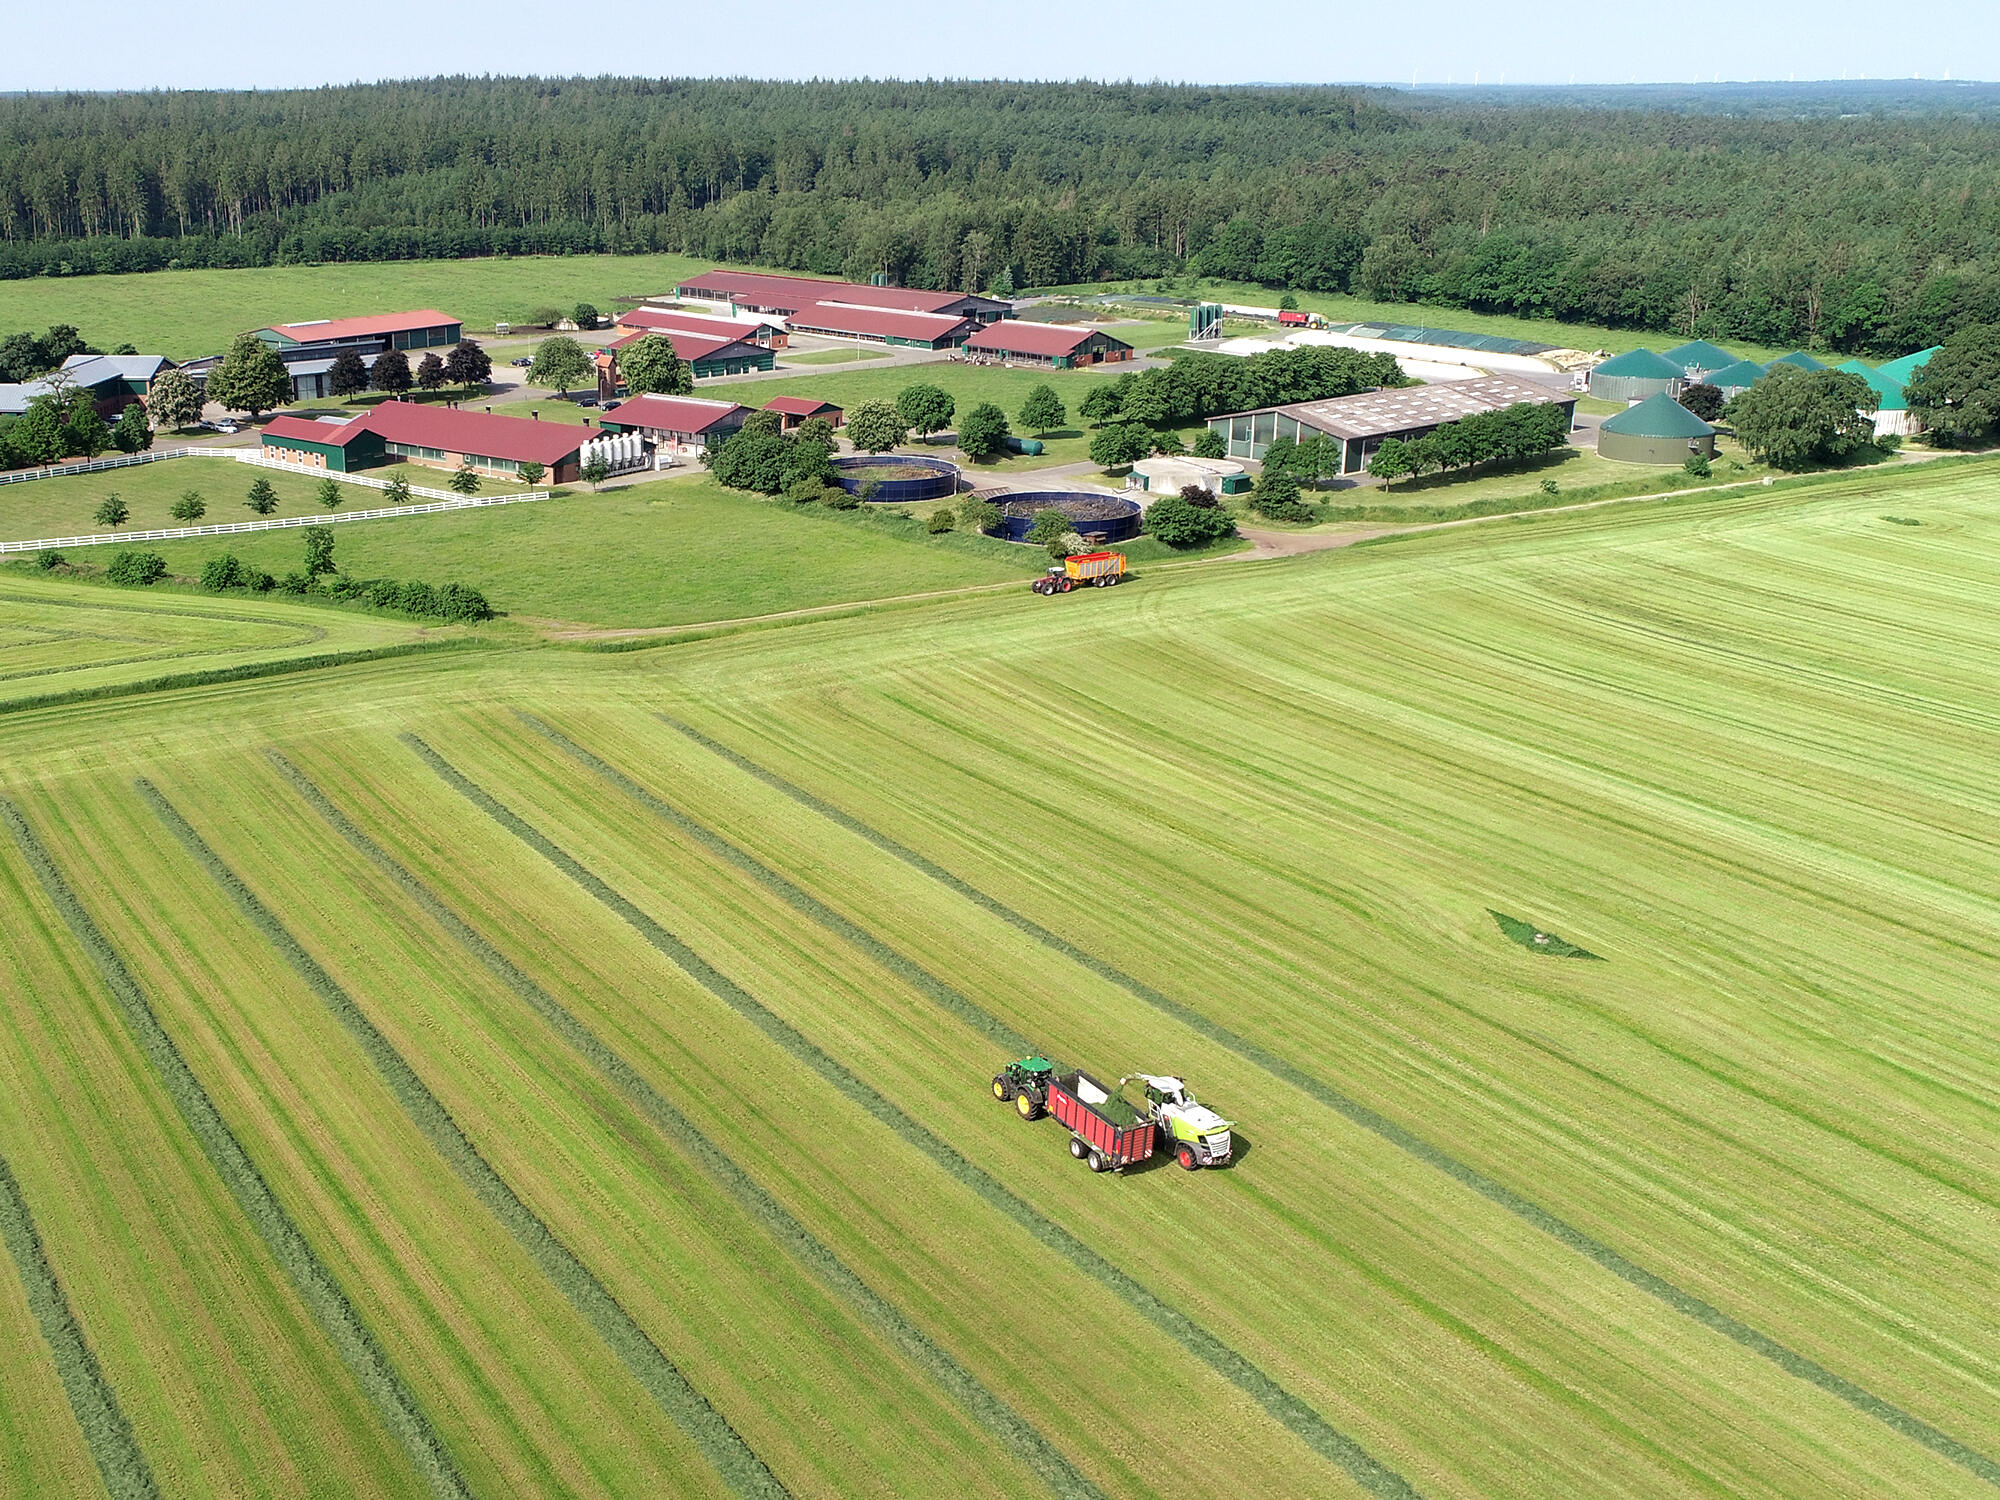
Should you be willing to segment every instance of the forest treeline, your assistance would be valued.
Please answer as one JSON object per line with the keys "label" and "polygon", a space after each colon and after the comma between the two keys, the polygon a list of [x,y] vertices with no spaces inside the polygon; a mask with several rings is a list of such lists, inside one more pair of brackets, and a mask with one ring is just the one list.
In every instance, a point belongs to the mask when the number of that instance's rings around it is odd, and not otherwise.
{"label": "forest treeline", "polygon": [[1980,113],[1724,114],[1436,100],[1384,91],[1079,84],[448,79],[299,91],[0,97],[0,277],[218,266],[535,253],[656,251],[933,287],[1035,286],[1197,274],[1487,311],[1882,354],[1929,345],[1957,327],[2000,319],[2000,125]]}

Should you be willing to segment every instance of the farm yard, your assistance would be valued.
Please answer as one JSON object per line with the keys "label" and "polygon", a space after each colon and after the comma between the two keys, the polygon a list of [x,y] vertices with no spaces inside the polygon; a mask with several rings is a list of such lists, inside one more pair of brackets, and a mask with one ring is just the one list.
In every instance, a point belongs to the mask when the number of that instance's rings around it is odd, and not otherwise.
{"label": "farm yard", "polygon": [[[1971,462],[1507,522],[1283,561],[1156,570],[1130,587],[1048,602],[1017,588],[614,655],[551,648],[489,626],[486,648],[0,715],[0,984],[0,1326],[11,1352],[0,1408],[0,1492],[133,1494],[1166,1495],[1189,1473],[1236,1494],[1456,1497],[1981,1494],[1998,1479],[1992,1069],[2000,804],[1988,782],[2000,688],[2000,474]],[[124,654],[257,655],[411,641],[409,624],[307,607],[91,588],[7,571],[0,595],[10,649],[33,638],[36,695],[160,670]],[[990,1095],[993,1070],[1030,1050],[1104,1072],[1174,1071],[1237,1124],[1228,1170],[1095,1176]],[[608,583],[594,619],[712,618],[693,583],[658,594]],[[554,517],[633,502],[615,492],[491,514]],[[898,590],[878,547],[846,584]],[[973,578],[1012,576],[974,551],[935,551]],[[477,555],[533,555],[548,539],[487,537]],[[865,526],[779,516],[793,525],[875,545]],[[762,517],[698,482],[656,490]]]}

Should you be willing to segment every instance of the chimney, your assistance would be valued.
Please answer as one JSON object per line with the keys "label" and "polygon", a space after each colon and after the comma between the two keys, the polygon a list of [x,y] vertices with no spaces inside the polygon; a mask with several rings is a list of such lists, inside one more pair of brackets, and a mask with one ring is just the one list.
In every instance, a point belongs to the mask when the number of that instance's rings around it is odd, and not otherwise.
{"label": "chimney", "polygon": [[538,410],[531,411],[531,419],[539,421],[539,414]]}

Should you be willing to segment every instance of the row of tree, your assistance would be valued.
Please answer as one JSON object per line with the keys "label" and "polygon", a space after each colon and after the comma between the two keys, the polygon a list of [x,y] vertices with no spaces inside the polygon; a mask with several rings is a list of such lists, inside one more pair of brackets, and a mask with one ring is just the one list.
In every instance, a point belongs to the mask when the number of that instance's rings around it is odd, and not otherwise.
{"label": "row of tree", "polygon": [[1639,109],[1411,98],[1379,91],[1074,84],[452,79],[294,92],[17,96],[0,99],[0,277],[216,265],[658,250],[938,288],[1036,286],[1193,272],[1284,287],[1758,341],[1900,354],[1975,322],[2000,321],[2000,133],[1987,106],[1964,95],[1885,102],[1859,90],[1850,108],[1705,110],[1698,94]]}
{"label": "row of tree", "polygon": [[[1382,441],[1369,462],[1369,472],[1388,481],[1477,465],[1519,462],[1560,449],[1569,443],[1570,419],[1566,408],[1552,403],[1520,402],[1493,412],[1476,413],[1442,425],[1412,441],[1391,437]],[[1307,478],[1340,472],[1340,442],[1316,437],[1300,443],[1281,456],[1280,467]]]}

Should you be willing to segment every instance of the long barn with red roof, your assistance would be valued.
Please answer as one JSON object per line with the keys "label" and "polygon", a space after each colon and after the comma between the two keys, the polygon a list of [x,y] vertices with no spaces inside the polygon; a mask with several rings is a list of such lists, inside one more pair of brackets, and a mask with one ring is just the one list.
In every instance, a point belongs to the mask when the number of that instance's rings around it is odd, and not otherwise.
{"label": "long barn with red roof", "polygon": [[1132,359],[1134,347],[1096,328],[1010,319],[981,329],[965,342],[965,354],[976,362],[993,362],[1063,369]]}
{"label": "long barn with red roof", "polygon": [[340,423],[285,416],[272,417],[262,431],[264,453],[283,461],[345,473],[382,463],[405,462],[449,470],[467,466],[485,475],[518,479],[523,464],[539,464],[548,483],[568,483],[578,479],[580,448],[595,435],[590,428],[427,404],[387,401]]}

